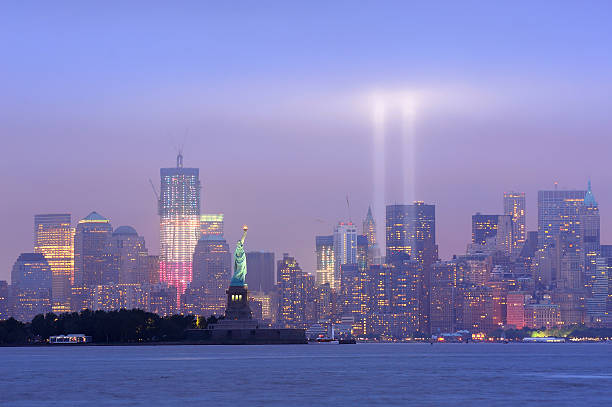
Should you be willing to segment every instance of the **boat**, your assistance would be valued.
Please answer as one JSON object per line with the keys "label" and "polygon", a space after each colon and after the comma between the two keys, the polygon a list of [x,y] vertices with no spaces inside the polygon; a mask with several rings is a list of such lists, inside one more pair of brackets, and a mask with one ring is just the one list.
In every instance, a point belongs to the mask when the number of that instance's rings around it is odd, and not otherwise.
{"label": "boat", "polygon": [[325,337],[320,337],[322,338],[317,338],[313,341],[308,343],[321,344],[339,344],[340,342],[339,340],[331,338]]}
{"label": "boat", "polygon": [[329,336],[321,335],[312,341],[308,342],[310,343],[317,344],[340,344],[340,341],[334,337],[334,328],[332,323],[331,331],[331,335]]}
{"label": "boat", "polygon": [[523,343],[562,343],[566,342],[566,338],[550,337],[527,337],[523,338]]}

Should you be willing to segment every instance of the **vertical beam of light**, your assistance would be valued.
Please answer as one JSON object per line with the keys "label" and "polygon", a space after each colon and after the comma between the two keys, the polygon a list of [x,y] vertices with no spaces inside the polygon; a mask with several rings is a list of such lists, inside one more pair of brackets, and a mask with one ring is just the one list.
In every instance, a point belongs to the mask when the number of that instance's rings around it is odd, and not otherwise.
{"label": "vertical beam of light", "polygon": [[416,200],[416,185],[415,187],[416,178],[415,174],[416,170],[416,159],[415,148],[416,150],[415,117],[416,116],[414,99],[411,97],[405,97],[402,103],[402,169],[403,191],[403,200],[407,205]]}
{"label": "vertical beam of light", "polygon": [[381,98],[377,98],[374,102],[373,107],[373,185],[373,208],[376,225],[376,231],[379,249],[384,253],[385,231],[385,186],[386,182],[385,169],[385,129],[386,107],[385,103]]}

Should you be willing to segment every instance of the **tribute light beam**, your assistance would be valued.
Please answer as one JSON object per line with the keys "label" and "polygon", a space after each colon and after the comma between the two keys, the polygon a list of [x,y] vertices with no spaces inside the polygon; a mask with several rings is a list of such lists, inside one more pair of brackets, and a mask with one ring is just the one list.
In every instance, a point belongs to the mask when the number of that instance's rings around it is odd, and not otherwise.
{"label": "tribute light beam", "polygon": [[[376,232],[378,236],[385,236],[384,231],[384,222],[380,221],[385,219],[385,189],[386,185],[385,162],[385,131],[386,109],[386,102],[382,97],[378,96],[374,98],[372,111],[373,131],[373,207],[377,228]],[[381,243],[386,239],[379,239]],[[382,244],[379,245],[383,251]]]}
{"label": "tribute light beam", "polygon": [[403,198],[405,203],[410,203],[414,201],[416,197],[416,156],[415,152],[416,148],[416,138],[415,127],[416,111],[415,100],[412,95],[407,95],[402,97],[401,103],[402,115],[402,168],[403,190]]}

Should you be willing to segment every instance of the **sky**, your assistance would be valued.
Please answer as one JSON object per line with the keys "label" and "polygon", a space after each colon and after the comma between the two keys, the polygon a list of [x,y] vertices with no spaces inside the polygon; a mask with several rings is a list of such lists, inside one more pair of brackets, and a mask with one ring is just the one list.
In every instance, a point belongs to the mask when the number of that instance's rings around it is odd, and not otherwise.
{"label": "sky", "polygon": [[602,216],[602,243],[612,243],[612,173],[609,166],[612,147],[612,24],[612,3],[604,1],[474,2],[409,2],[405,1],[305,2],[236,1],[232,2],[7,2],[0,3],[0,118],[1,156],[0,279],[10,280],[10,268],[20,253],[33,250],[33,215],[39,213],[70,212],[75,222],[94,210],[109,218],[113,226],[130,225],[145,237],[150,253],[158,253],[159,218],[149,178],[159,189],[159,168],[175,166],[177,149],[182,146],[185,166],[200,168],[203,213],[225,212],[227,240],[238,240],[243,223],[250,225],[246,249],[291,253],[308,273],[315,271],[314,235],[331,234],[337,221],[361,222],[372,203],[382,234],[384,205],[419,200],[436,205],[437,239],[442,259],[463,253],[470,238],[472,213],[501,213],[503,191],[524,191],[527,195],[528,229],[537,228],[537,191],[554,187],[584,189],[590,177]]}

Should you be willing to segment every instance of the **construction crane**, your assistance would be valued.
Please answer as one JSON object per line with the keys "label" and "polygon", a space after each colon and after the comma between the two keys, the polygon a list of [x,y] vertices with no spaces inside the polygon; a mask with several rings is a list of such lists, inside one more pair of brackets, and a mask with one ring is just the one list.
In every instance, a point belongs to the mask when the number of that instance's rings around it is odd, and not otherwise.
{"label": "construction crane", "polygon": [[151,186],[156,199],[157,206],[159,212],[159,208],[160,202],[159,195],[151,179],[149,177],[149,182]]}

